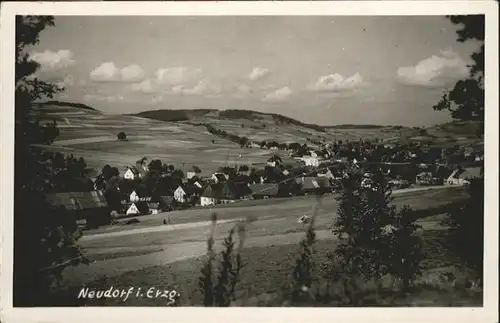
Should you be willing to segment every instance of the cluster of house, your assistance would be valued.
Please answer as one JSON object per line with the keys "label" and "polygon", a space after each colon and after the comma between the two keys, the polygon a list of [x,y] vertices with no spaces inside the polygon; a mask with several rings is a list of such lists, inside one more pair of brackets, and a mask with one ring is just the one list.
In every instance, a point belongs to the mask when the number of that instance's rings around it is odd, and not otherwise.
{"label": "cluster of house", "polygon": [[160,212],[173,210],[177,207],[196,206],[210,206],[222,204],[227,204],[242,200],[257,199],[266,199],[280,197],[288,197],[293,195],[324,194],[332,191],[332,186],[331,181],[328,177],[329,172],[315,176],[291,178],[278,183],[266,183],[262,176],[259,182],[241,181],[230,179],[228,175],[220,172],[213,173],[210,178],[199,178],[195,172],[188,172],[185,181],[174,190],[172,195],[166,196],[153,197],[148,192],[135,190],[130,195],[127,200],[121,201],[125,207],[127,215],[156,214]]}
{"label": "cluster of house", "polygon": [[[343,174],[343,165],[356,164],[363,169],[368,163],[366,156],[358,160],[360,150],[377,154],[381,151],[396,152],[397,148],[375,148],[366,143],[341,145],[335,143],[318,150],[311,149],[307,154],[298,155],[291,150],[286,161],[275,155],[268,159],[258,177],[250,177],[248,168],[244,176],[230,176],[223,172],[215,172],[209,177],[202,177],[199,169],[194,168],[188,171],[180,184],[171,188],[170,194],[155,196],[143,189],[136,188],[122,197],[120,210],[111,210],[103,192],[96,190],[89,192],[57,193],[49,194],[48,201],[56,208],[61,208],[74,213],[78,219],[86,218],[88,226],[101,225],[110,220],[111,211],[122,214],[133,215],[155,214],[180,208],[196,206],[203,207],[251,199],[263,199],[310,194],[323,194],[332,192],[334,180]],[[473,178],[483,176],[482,167],[450,167],[446,165],[439,166],[422,163],[418,165],[419,170],[410,182],[420,185],[462,185],[467,183]],[[124,180],[134,181],[145,177],[149,171],[145,164],[141,167],[134,166],[125,168],[121,176],[117,176],[108,180],[103,191],[108,191],[119,186],[117,182]],[[397,163],[379,160],[372,164],[388,166],[387,174],[393,183],[405,187],[397,173]],[[418,155],[410,150],[398,153],[411,158]],[[400,163],[415,166],[415,162]],[[393,166],[395,171],[391,172]]]}

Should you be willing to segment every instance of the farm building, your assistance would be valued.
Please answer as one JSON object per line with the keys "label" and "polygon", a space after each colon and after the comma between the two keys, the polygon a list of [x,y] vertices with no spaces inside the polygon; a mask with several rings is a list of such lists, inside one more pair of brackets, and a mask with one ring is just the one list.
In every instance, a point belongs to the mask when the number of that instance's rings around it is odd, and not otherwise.
{"label": "farm building", "polygon": [[223,204],[232,203],[238,200],[246,198],[252,195],[252,191],[250,189],[246,184],[242,184],[231,182],[225,182],[223,183],[210,184],[205,190],[201,196],[201,205],[204,206],[219,204]]}
{"label": "farm building", "polygon": [[126,212],[127,215],[145,215],[150,214],[150,210],[148,204],[148,202],[142,201],[138,201],[140,202],[135,202],[130,205]]}
{"label": "farm building", "polygon": [[174,192],[174,199],[179,203],[186,203],[196,201],[199,196],[202,192],[202,188],[198,186],[185,184],[183,184],[178,186],[176,190]]}
{"label": "farm building", "polygon": [[221,183],[227,181],[229,178],[230,177],[226,174],[220,173],[213,173],[211,179],[216,183]]}
{"label": "farm building", "polygon": [[129,198],[130,202],[136,202],[145,201],[143,202],[151,201],[151,197],[147,193],[142,191],[143,190],[136,189],[138,190],[135,190],[131,193]]}
{"label": "farm building", "polygon": [[161,212],[160,203],[161,202],[147,202],[150,215],[151,214],[157,214]]}
{"label": "farm building", "polygon": [[416,184],[423,185],[432,185],[433,181],[433,177],[431,172],[420,172],[416,177]]}
{"label": "farm building", "polygon": [[320,164],[320,159],[316,156],[303,156],[302,159],[304,162],[306,166],[318,167]]}
{"label": "farm building", "polygon": [[125,168],[125,174],[124,172],[123,178],[129,180],[133,180],[140,177],[140,175],[139,171],[136,167],[132,166]]}
{"label": "farm building", "polygon": [[481,167],[467,167],[469,168],[458,169],[452,172],[452,173],[445,182],[449,185],[463,185],[469,182],[470,180],[474,178],[478,178],[482,177],[482,174]]}
{"label": "farm building", "polygon": [[279,190],[279,185],[277,184],[251,184],[249,187],[252,192],[252,196],[257,199],[276,197],[278,196]]}
{"label": "farm building", "polygon": [[301,177],[303,178],[298,178],[296,179],[297,183],[301,184],[302,188],[302,190],[305,194],[312,193],[323,193],[323,194],[328,192],[331,191],[331,187],[330,182],[327,177]]}
{"label": "farm building", "polygon": [[47,194],[47,200],[51,206],[55,209],[63,210],[67,212],[77,220],[85,219],[88,227],[96,227],[96,226],[109,224],[111,220],[110,210],[103,194],[101,191],[91,191],[89,192],[77,192],[57,193]]}

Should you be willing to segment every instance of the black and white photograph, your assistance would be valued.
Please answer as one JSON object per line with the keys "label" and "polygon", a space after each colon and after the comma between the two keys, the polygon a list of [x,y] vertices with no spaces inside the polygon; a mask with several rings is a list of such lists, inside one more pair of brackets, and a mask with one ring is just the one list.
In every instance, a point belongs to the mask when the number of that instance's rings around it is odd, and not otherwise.
{"label": "black and white photograph", "polygon": [[60,6],[42,2],[32,7],[9,3],[2,7],[2,155],[2,307],[5,315],[22,309],[78,308],[75,317],[99,308],[151,308],[206,307],[240,307],[251,315],[250,307],[304,308],[301,322],[316,310],[307,308],[446,308],[459,319],[480,317],[487,322],[498,321],[498,76],[498,4],[493,1],[438,1],[400,5],[395,1],[367,2],[373,14],[345,0],[334,4],[295,3],[285,15],[286,5],[253,3],[253,11],[237,13],[252,4],[196,4],[198,11],[188,4],[92,3]]}

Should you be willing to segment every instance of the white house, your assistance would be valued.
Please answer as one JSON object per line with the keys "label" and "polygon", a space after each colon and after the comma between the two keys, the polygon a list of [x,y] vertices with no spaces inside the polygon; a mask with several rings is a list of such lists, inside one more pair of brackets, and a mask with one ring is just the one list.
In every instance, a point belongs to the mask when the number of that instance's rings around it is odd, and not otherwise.
{"label": "white house", "polygon": [[126,214],[129,215],[135,215],[140,214],[140,212],[136,205],[134,204],[136,203],[132,203],[128,209],[127,208]]}
{"label": "white house", "polygon": [[139,201],[139,197],[137,193],[135,192],[137,191],[133,191],[130,195],[129,201],[130,200],[132,202],[137,202]]}
{"label": "white house", "polygon": [[451,185],[463,185],[469,183],[471,179],[481,177],[481,168],[479,167],[469,167],[471,168],[458,169],[452,172],[452,173],[448,178],[446,181],[446,184]]}
{"label": "white house", "polygon": [[200,201],[200,205],[203,206],[215,205],[217,201],[217,199],[213,197],[201,196]]}
{"label": "white house", "polygon": [[129,166],[123,176],[125,180],[126,179],[129,180],[133,180],[138,177],[139,173],[134,169],[130,167]]}
{"label": "white house", "polygon": [[130,194],[129,198],[130,202],[144,202],[151,201],[151,197],[146,196],[139,196],[135,190]]}
{"label": "white house", "polygon": [[174,192],[174,198],[177,202],[182,203],[186,202],[186,196],[187,194],[182,186],[179,186]]}
{"label": "white house", "polygon": [[309,156],[303,156],[302,159],[307,167],[308,166],[318,167],[320,163],[319,164],[319,159],[317,157]]}

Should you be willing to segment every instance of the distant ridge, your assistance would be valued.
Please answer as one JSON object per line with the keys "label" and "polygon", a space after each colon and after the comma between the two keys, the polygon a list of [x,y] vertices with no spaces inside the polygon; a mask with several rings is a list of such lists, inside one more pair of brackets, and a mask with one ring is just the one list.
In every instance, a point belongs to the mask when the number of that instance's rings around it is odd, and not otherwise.
{"label": "distant ridge", "polygon": [[330,129],[377,129],[389,127],[393,127],[394,126],[383,125],[363,124],[340,124],[342,125],[325,126],[325,128]]}
{"label": "distant ridge", "polygon": [[279,114],[259,112],[251,110],[246,110],[230,109],[226,110],[206,109],[196,109],[192,110],[184,109],[177,110],[167,109],[163,109],[159,110],[144,111],[136,114],[128,114],[134,116],[158,120],[161,121],[168,121],[172,122],[179,121],[187,121],[197,117],[202,117],[208,114],[214,114],[220,118],[229,119],[244,119],[252,121],[261,119],[265,116],[270,116],[274,120],[276,124],[290,124],[319,131],[324,132],[326,128],[318,125],[305,123],[289,117],[284,116]]}
{"label": "distant ridge", "polygon": [[81,103],[65,102],[66,101],[49,100],[51,101],[39,102],[34,103],[37,105],[48,105],[64,107],[70,107],[88,110],[97,111],[97,110],[91,107]]}

